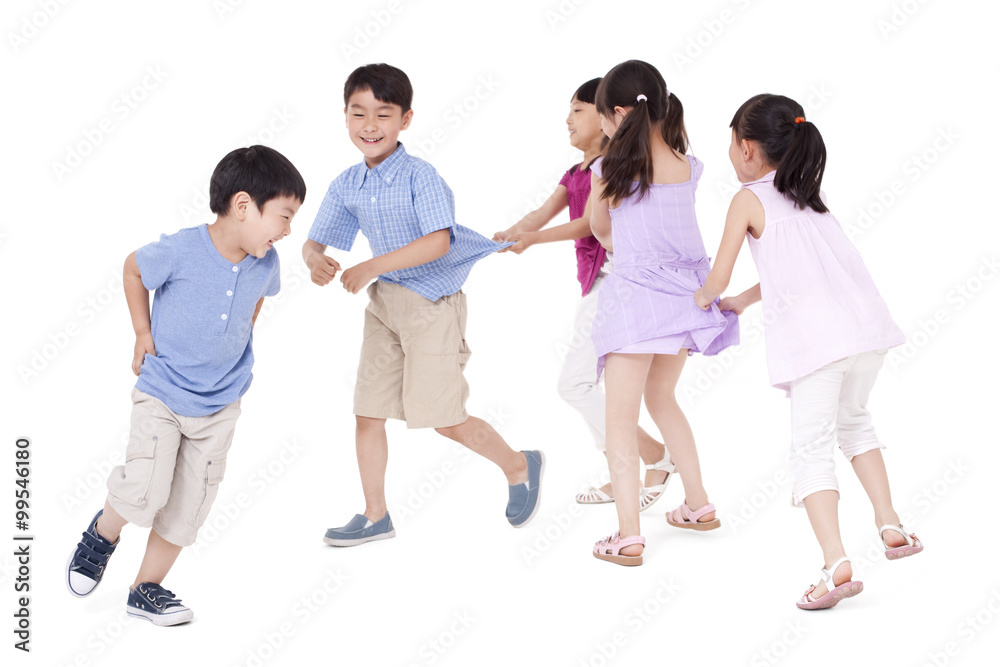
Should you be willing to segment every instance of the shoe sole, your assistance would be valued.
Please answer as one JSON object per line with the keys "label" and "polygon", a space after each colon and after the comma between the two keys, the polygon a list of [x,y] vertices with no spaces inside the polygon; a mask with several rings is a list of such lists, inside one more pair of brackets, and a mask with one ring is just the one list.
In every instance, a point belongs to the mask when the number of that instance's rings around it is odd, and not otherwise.
{"label": "shoe sole", "polygon": [[388,532],[363,538],[349,539],[324,537],[323,542],[331,546],[340,547],[345,547],[356,546],[367,542],[388,539],[395,536],[395,529]]}
{"label": "shoe sole", "polygon": [[593,552],[594,558],[624,566],[638,566],[643,564],[643,556],[628,556],[620,555],[600,554],[596,552]]}
{"label": "shoe sole", "polygon": [[678,523],[671,520],[667,519],[668,524],[674,527],[699,531],[707,531],[716,529],[721,526],[721,522],[718,518],[708,522],[692,522]]}
{"label": "shoe sole", "polygon": [[535,505],[528,517],[516,524],[510,524],[515,528],[520,528],[528,524],[534,517],[538,511],[541,505],[541,493],[543,485],[543,480],[546,467],[546,458],[543,452],[539,451],[539,456],[541,460],[539,471],[538,490]]}
{"label": "shoe sole", "polygon": [[126,612],[130,616],[147,620],[156,625],[161,627],[177,625],[189,622],[193,619],[193,612],[189,609],[185,612],[180,612],[169,614],[155,614],[135,609],[126,605]]}
{"label": "shoe sole", "polygon": [[799,608],[805,610],[818,610],[831,608],[835,606],[842,600],[856,596],[863,591],[863,583],[860,581],[852,581],[841,585],[814,602],[804,604],[800,603],[796,603]]}
{"label": "shoe sole", "polygon": [[917,554],[923,551],[923,546],[917,547],[906,546],[892,549],[885,551],[885,555],[888,560],[896,560]]}

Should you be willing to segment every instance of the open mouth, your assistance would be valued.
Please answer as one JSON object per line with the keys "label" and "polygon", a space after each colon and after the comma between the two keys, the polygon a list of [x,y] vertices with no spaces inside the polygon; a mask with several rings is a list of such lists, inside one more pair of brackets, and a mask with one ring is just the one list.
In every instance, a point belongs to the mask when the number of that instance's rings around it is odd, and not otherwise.
{"label": "open mouth", "polygon": [[382,140],[382,138],[371,139],[362,137],[362,141],[366,144],[376,144]]}

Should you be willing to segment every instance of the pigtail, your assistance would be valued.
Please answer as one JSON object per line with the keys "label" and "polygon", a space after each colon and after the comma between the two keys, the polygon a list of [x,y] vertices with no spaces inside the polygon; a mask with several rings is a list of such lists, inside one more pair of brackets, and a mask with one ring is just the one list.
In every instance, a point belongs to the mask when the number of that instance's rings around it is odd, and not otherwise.
{"label": "pigtail", "polygon": [[799,209],[811,208],[820,214],[829,211],[820,196],[820,189],[826,161],[826,151],[823,139],[815,125],[798,116],[794,121],[793,136],[791,143],[778,164],[774,182],[776,190],[791,198]]}
{"label": "pigtail", "polygon": [[[647,101],[639,101],[622,122],[607,146],[606,152],[601,164],[601,175],[606,184],[601,196],[610,200],[613,206],[638,190],[639,200],[647,193],[653,172],[652,155],[649,143],[650,111]],[[638,177],[638,186],[635,182]]]}
{"label": "pigtail", "polygon": [[675,150],[682,154],[686,154],[689,147],[689,141],[684,124],[683,113],[683,107],[678,97],[672,93],[668,92],[667,99],[666,114],[663,123],[663,137],[666,143]]}

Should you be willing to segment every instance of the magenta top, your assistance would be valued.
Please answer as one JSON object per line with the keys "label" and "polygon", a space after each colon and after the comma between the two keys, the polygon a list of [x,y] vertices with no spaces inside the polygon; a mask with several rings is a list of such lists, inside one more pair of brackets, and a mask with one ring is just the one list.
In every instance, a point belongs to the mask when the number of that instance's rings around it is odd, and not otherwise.
{"label": "magenta top", "polygon": [[747,234],[748,243],[759,274],[764,320],[766,354],[771,385],[787,390],[791,382],[835,361],[863,352],[892,347],[905,342],[905,336],[893,320],[860,255],[833,214],[798,209],[791,199],[778,192],[774,185],[775,171],[742,186],[755,194],[764,209],[765,226],[759,240]]}
{"label": "magenta top", "polygon": [[[581,284],[583,296],[588,294],[592,287],[605,261],[606,251],[597,239],[593,235],[576,240],[575,244],[577,256],[578,272],[578,280]],[[559,183],[567,188],[567,196],[571,220],[579,219],[584,213],[591,186],[591,174],[589,169],[580,170],[582,163],[574,166],[566,172]]]}

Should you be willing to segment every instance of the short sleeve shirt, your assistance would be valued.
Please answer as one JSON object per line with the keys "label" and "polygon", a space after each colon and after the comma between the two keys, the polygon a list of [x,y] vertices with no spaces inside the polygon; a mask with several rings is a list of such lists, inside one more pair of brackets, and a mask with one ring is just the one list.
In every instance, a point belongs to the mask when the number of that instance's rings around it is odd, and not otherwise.
{"label": "short sleeve shirt", "polygon": [[280,267],[277,252],[272,247],[262,259],[249,255],[238,263],[229,262],[217,251],[205,224],[162,237],[136,251],[136,259],[144,286],[155,293],[151,316],[151,329],[156,355],[146,355],[135,387],[163,401],[174,413],[191,417],[205,416],[218,411],[243,396],[252,381],[252,321],[257,302],[262,297],[276,295],[280,288]]}
{"label": "short sleeve shirt", "polygon": [[454,197],[446,182],[429,163],[407,154],[401,142],[395,151],[372,170],[364,161],[344,171],[330,185],[309,233],[309,239],[348,252],[360,231],[368,241],[374,256],[379,256],[400,248],[432,232],[449,228],[451,243],[448,253],[434,261],[380,275],[379,280],[399,284],[432,301],[459,291],[476,261],[512,244],[494,242],[474,231],[455,222]]}

